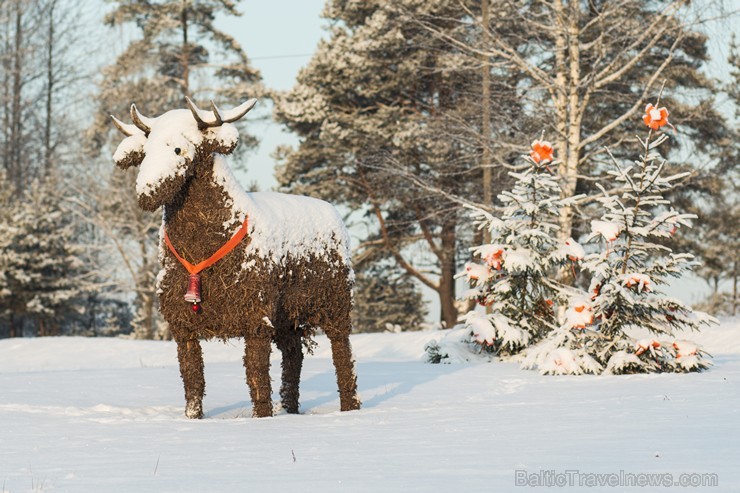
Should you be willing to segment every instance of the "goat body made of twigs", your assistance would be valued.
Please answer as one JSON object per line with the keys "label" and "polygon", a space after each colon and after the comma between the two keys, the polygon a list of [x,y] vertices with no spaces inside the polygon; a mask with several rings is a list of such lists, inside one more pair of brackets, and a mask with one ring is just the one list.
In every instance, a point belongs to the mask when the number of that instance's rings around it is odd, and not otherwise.
{"label": "goat body made of twigs", "polygon": [[[244,337],[245,343],[244,363],[255,416],[269,416],[273,413],[271,382],[269,374],[271,343],[282,352],[282,382],[280,394],[284,410],[297,414],[304,347],[310,347],[311,336],[320,327],[330,340],[340,397],[340,410],[360,409],[350,341],[353,276],[347,232],[336,209],[326,202],[306,197],[276,193],[246,193],[235,180],[225,158],[238,144],[238,132],[231,123],[242,117],[255,105],[253,99],[230,111],[221,111],[212,103],[212,111],[200,110],[187,98],[189,109],[171,110],[156,118],[147,118],[131,106],[132,125],[113,119],[117,127],[126,135],[113,157],[120,168],[139,167],[135,188],[141,208],[151,211],[164,207],[160,246],[161,271],[156,281],[161,311],[177,344],[180,369],[184,385],[187,417],[202,418],[205,381],[200,339]],[[197,274],[198,287],[177,254],[187,263],[197,264],[222,248],[246,224],[246,235],[223,257]]]}

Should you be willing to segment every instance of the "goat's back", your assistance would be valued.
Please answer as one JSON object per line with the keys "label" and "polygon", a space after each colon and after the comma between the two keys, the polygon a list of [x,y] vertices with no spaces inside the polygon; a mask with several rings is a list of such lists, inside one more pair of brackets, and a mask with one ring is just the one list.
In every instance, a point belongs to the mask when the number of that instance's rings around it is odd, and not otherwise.
{"label": "goat's back", "polygon": [[277,264],[283,263],[289,259],[322,259],[337,267],[350,265],[349,236],[338,211],[330,204],[324,201],[308,197],[274,192],[255,192],[246,194],[246,200],[235,206],[249,216],[250,230],[250,241],[246,253],[260,257]]}

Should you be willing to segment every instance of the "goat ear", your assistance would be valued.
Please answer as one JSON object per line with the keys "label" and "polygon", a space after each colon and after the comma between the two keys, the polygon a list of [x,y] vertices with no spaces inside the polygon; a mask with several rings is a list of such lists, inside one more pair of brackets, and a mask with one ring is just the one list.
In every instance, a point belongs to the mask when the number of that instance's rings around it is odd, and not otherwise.
{"label": "goat ear", "polygon": [[234,126],[229,124],[226,124],[215,128],[208,129],[204,140],[208,148],[209,152],[225,155],[231,154],[238,144],[238,132]]}
{"label": "goat ear", "polygon": [[146,141],[146,136],[142,133],[137,133],[124,139],[119,145],[114,153],[113,158],[119,168],[125,170],[132,166],[139,166],[142,162],[145,156],[143,148]]}
{"label": "goat ear", "polygon": [[123,157],[115,159],[116,164],[120,169],[125,170],[132,166],[135,167],[139,166],[142,162],[145,156],[146,155],[142,152],[135,151],[133,152],[126,153]]}
{"label": "goat ear", "polygon": [[237,146],[237,142],[233,142],[227,143],[216,141],[212,141],[211,146],[212,152],[217,154],[226,155],[231,154]]}

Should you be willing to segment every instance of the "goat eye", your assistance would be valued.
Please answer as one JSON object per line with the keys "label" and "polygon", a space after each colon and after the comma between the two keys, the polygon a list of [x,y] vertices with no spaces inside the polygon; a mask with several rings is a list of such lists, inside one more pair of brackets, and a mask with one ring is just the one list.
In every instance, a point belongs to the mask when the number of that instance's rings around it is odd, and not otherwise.
{"label": "goat eye", "polygon": [[174,150],[174,151],[176,155],[180,155],[181,153],[181,149],[178,147],[177,146]]}

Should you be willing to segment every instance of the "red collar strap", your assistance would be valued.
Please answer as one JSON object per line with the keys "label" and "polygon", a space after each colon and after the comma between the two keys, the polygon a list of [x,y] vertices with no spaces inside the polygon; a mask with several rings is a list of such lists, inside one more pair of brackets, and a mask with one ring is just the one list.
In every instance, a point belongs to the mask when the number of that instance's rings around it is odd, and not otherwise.
{"label": "red collar strap", "polygon": [[191,264],[177,253],[171,242],[165,228],[164,235],[164,239],[166,244],[171,252],[186,269],[191,274],[197,274],[203,270],[213,265],[234,249],[246,235],[248,231],[248,215],[244,221],[241,227],[226,243],[207,259],[195,265]]}

